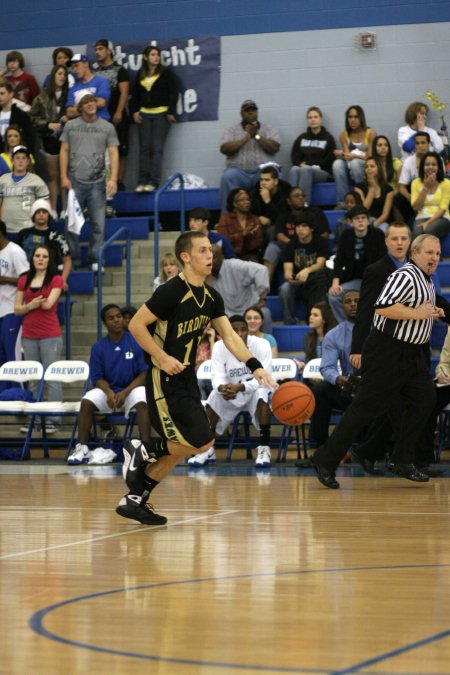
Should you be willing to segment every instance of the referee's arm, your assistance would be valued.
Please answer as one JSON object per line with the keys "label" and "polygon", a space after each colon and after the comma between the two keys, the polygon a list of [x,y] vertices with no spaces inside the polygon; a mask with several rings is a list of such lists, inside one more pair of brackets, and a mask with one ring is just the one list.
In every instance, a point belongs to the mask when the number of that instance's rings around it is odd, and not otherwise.
{"label": "referee's arm", "polygon": [[400,303],[396,303],[387,307],[380,307],[375,309],[375,313],[386,318],[396,320],[423,320],[431,318],[441,318],[441,311],[437,309],[428,301],[415,308],[408,307]]}

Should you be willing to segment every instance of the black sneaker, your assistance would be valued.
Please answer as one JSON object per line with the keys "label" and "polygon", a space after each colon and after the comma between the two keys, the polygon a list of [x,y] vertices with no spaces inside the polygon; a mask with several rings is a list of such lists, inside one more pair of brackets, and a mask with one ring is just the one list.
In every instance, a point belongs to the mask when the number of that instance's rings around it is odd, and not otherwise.
{"label": "black sneaker", "polygon": [[121,499],[116,509],[116,513],[122,517],[131,519],[147,525],[163,525],[167,522],[167,518],[155,513],[151,504],[147,503],[143,503],[142,498],[136,495],[128,494]]}
{"label": "black sneaker", "polygon": [[145,479],[145,467],[149,464],[156,462],[157,460],[156,456],[148,453],[143,443],[138,439],[132,439],[125,442],[123,447],[124,461],[122,469],[122,474],[127,486],[132,494],[140,495],[146,490]]}

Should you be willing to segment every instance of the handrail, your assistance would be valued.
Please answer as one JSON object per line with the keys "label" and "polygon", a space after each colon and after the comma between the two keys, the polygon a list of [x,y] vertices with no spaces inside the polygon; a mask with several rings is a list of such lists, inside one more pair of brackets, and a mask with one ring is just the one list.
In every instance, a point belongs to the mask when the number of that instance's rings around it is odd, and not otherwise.
{"label": "handrail", "polygon": [[104,252],[112,243],[112,242],[120,237],[123,233],[126,234],[126,299],[125,304],[130,306],[131,300],[131,238],[127,227],[123,226],[116,231],[100,248],[98,252],[98,285],[97,308],[97,339],[100,340],[102,336],[102,326],[101,313],[103,301],[103,285],[102,264]]}
{"label": "handrail", "polygon": [[66,359],[71,360],[71,297],[68,289],[65,293],[65,304],[64,309],[65,321],[66,347],[65,351],[66,355]]}
{"label": "handrail", "polygon": [[159,199],[163,191],[177,179],[180,179],[180,187],[179,191],[180,195],[180,231],[184,233],[185,227],[185,203],[184,186],[185,182],[183,176],[180,172],[176,172],[155,192],[154,209],[154,277],[158,276],[159,264],[159,231],[160,227],[159,220]]}

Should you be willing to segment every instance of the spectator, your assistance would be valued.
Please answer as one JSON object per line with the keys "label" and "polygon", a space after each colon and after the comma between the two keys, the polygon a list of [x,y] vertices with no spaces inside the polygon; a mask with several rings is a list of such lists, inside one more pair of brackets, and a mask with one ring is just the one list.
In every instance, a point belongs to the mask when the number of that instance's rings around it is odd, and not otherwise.
{"label": "spectator", "polygon": [[231,243],[236,256],[243,260],[251,260],[259,262],[262,256],[263,236],[262,226],[258,217],[250,210],[250,198],[247,192],[239,187],[230,191],[227,203],[227,212],[221,214],[217,228],[219,234],[226,236]]}
{"label": "spectator", "polygon": [[170,279],[178,275],[180,271],[178,263],[176,256],[173,253],[169,252],[163,255],[160,260],[159,264],[160,272],[159,276],[155,277],[153,283],[153,290],[155,290],[161,285],[165,283]]}
{"label": "spectator", "polygon": [[283,320],[285,325],[297,324],[297,319],[295,315],[295,300],[302,299],[307,305],[309,310],[316,303],[326,299],[328,281],[328,277],[325,267],[325,263],[328,256],[328,242],[322,238],[314,235],[314,228],[306,216],[299,218],[295,229],[296,235],[286,247],[283,256],[283,265],[285,281],[279,289],[279,293],[283,308]]}
{"label": "spectator", "polygon": [[413,229],[413,238],[421,234],[430,234],[442,238],[450,232],[449,208],[450,194],[450,181],[444,177],[444,171],[441,156],[436,152],[427,152],[421,159],[419,169],[419,177],[412,182],[411,189],[411,205],[416,214]]}
{"label": "spectator", "polygon": [[[205,410],[213,433],[223,434],[230,424],[232,424],[237,414],[245,411],[251,415],[252,423],[260,432],[260,444],[257,448],[257,457],[255,463],[256,468],[270,468],[271,459],[270,450],[271,412],[268,402],[271,389],[261,386],[256,378],[254,378],[246,365],[229,352],[224,341],[220,340],[213,346],[211,370],[213,389],[207,400]],[[241,315],[230,316],[230,323],[237,334],[242,338],[252,355],[260,361],[267,372],[271,373],[272,363],[271,350],[267,341],[249,334],[247,324]],[[192,466],[201,466],[216,461],[214,446],[209,449],[188,459],[188,464]]]}
{"label": "spectator", "polygon": [[402,167],[402,163],[400,159],[392,156],[392,149],[388,138],[383,135],[379,135],[374,138],[372,156],[378,160],[383,170],[384,178],[385,182],[396,192],[400,175]]}
{"label": "spectator", "polygon": [[14,95],[12,85],[8,82],[1,82],[0,87],[0,150],[4,152],[6,129],[12,125],[18,125],[25,141],[24,145],[30,149],[30,153],[34,151],[34,134],[32,124],[29,115],[24,111],[13,101]]}
{"label": "spectator", "polygon": [[369,212],[371,223],[374,227],[378,227],[384,231],[391,220],[391,216],[394,194],[392,187],[385,180],[385,175],[382,166],[379,161],[373,157],[368,157],[365,161],[365,180],[355,186],[355,192],[359,194],[362,200],[364,206]]}
{"label": "spectator", "polygon": [[[6,173],[11,173],[13,168],[12,155],[14,148],[20,145],[23,145],[24,141],[21,130],[17,124],[13,124],[6,128],[4,151],[0,155],[0,176]],[[35,163],[33,156],[30,154],[30,167],[33,168]]]}
{"label": "spectator", "polygon": [[20,145],[15,147],[12,154],[13,168],[11,173],[7,173],[0,177],[0,199],[1,217],[6,223],[9,232],[14,233],[31,226],[31,206],[38,198],[48,199],[49,195],[48,187],[40,177],[35,174],[29,172],[30,162],[30,151],[24,146]]}
{"label": "spectator", "polygon": [[63,126],[68,119],[64,113],[68,94],[68,72],[65,66],[59,65],[52,69],[48,83],[43,92],[37,96],[32,105],[30,115],[33,125],[41,140],[44,159],[46,168],[52,213],[52,217],[56,219],[57,202],[59,193],[59,165],[60,137]]}
{"label": "spectator", "polygon": [[323,340],[320,372],[323,377],[323,381],[319,382],[314,386],[315,408],[310,424],[309,444],[314,447],[323,443],[327,440],[329,433],[329,428],[332,410],[345,410],[351,402],[351,395],[348,386],[348,377],[354,374],[354,370],[349,360],[353,328],[356,316],[359,297],[359,291],[349,290],[343,293],[343,305],[344,321],[327,333]]}
{"label": "spectator", "polygon": [[273,359],[278,356],[278,348],[276,340],[273,335],[266,333],[261,329],[264,322],[264,316],[260,307],[256,306],[252,306],[244,312],[244,318],[247,324],[249,335],[265,339],[269,342],[271,349]]}
{"label": "spectator", "polygon": [[406,126],[399,127],[398,134],[398,143],[401,153],[402,162],[415,151],[415,146],[414,139],[417,132],[427,132],[430,138],[431,150],[441,154],[444,148],[442,139],[434,129],[426,126],[427,116],[429,108],[425,103],[415,101],[409,104],[405,112],[405,118]]}
{"label": "spectator", "polygon": [[315,234],[327,239],[330,231],[327,218],[321,209],[317,207],[310,207],[306,205],[305,193],[301,188],[295,187],[290,190],[289,195],[286,199],[288,210],[280,214],[277,218],[275,226],[275,237],[274,241],[269,242],[263,254],[263,263],[268,269],[270,281],[271,280],[277,267],[282,259],[282,255],[287,245],[295,235],[295,226],[299,219],[306,216],[309,222],[313,224]]}
{"label": "spectator", "polygon": [[[93,271],[98,271],[98,251],[104,241],[104,233],[106,197],[112,198],[117,190],[118,160],[118,139],[113,125],[97,116],[97,100],[93,94],[87,94],[82,97],[77,106],[81,116],[66,123],[61,136],[60,164],[61,184],[63,189],[74,189],[75,194],[81,208],[87,207],[91,228],[88,256],[88,260]],[[79,236],[71,232],[66,232],[74,266],[78,267],[81,263]],[[110,178],[106,184],[105,178],[105,155],[106,151],[109,155],[110,169]]]}
{"label": "spectator", "polygon": [[418,177],[420,162],[423,156],[430,151],[430,135],[426,132],[418,131],[415,135],[414,140],[415,152],[413,155],[406,157],[403,163],[398,185],[398,192],[394,197],[394,209],[398,220],[402,220],[409,224],[414,217],[414,212],[411,205],[411,182]]}
{"label": "spectator", "polygon": [[328,299],[335,318],[338,323],[346,320],[342,305],[342,297],[345,290],[359,290],[363,273],[367,266],[381,258],[386,253],[385,237],[382,231],[369,225],[368,210],[363,206],[357,206],[347,214],[351,222],[352,228],[343,232],[335,257],[332,284],[329,290]]}
{"label": "spectator", "polygon": [[259,176],[260,166],[268,162],[272,162],[274,157],[280,148],[280,136],[278,131],[268,124],[262,123],[258,120],[258,106],[253,100],[247,99],[241,104],[241,122],[225,130],[220,140],[220,152],[226,156],[226,169],[221,180],[220,190],[222,211],[226,211],[228,195],[231,190],[239,187],[249,191],[257,184]]}
{"label": "spectator", "polygon": [[62,266],[61,275],[64,281],[63,291],[68,291],[68,278],[72,268],[72,262],[70,254],[70,249],[65,236],[51,225],[52,213],[51,207],[48,201],[44,199],[38,199],[33,204],[31,208],[31,219],[33,223],[32,227],[21,230],[18,235],[17,242],[23,249],[29,262],[31,262],[32,256],[35,249],[38,245],[46,245],[52,250],[54,258],[58,266]]}
{"label": "spectator", "polygon": [[130,87],[128,70],[113,61],[113,44],[105,38],[97,40],[95,47],[97,63],[94,66],[94,71],[99,75],[107,79],[110,86],[110,96],[108,108],[111,121],[115,127],[119,142],[119,163],[118,186],[118,190],[125,190],[124,180],[128,150],[129,120],[127,107]]}
{"label": "spectator", "polygon": [[12,51],[6,54],[6,68],[0,73],[6,80],[12,86],[15,98],[30,106],[40,91],[36,80],[34,76],[24,71],[24,58],[21,52],[17,51]]}
{"label": "spectator", "polygon": [[[197,348],[195,368],[197,372],[201,364],[211,359],[213,347],[218,337],[210,322],[205,328],[202,336]],[[198,384],[201,395],[203,401],[207,399],[212,390],[211,379],[198,378]]]}
{"label": "spectator", "polygon": [[275,224],[277,217],[288,210],[287,200],[289,196],[291,188],[290,184],[279,178],[278,170],[273,166],[261,168],[259,179],[259,185],[254,188],[250,194],[251,200],[251,211],[258,216],[263,229],[264,241],[266,244],[275,238]]}
{"label": "spectator", "polygon": [[130,106],[134,122],[138,125],[139,139],[139,177],[136,192],[150,192],[158,188],[161,180],[163,154],[165,142],[171,126],[176,122],[176,107],[178,96],[178,84],[170,69],[164,67],[161,63],[161,53],[159,48],[153,45],[148,45],[143,52],[141,69],[137,73]]}
{"label": "spectator", "polygon": [[301,187],[306,195],[306,200],[309,205],[312,199],[312,183],[329,181],[336,147],[334,137],[322,126],[323,118],[321,110],[314,106],[308,109],[307,114],[308,127],[306,132],[297,137],[292,146],[291,157],[292,167],[289,172],[289,183],[293,186]]}
{"label": "spectator", "polygon": [[[67,70],[70,65],[70,61],[73,56],[73,50],[67,47],[58,47],[53,50],[52,55],[52,60],[53,66],[65,66]],[[75,79],[72,73],[68,72],[68,83],[71,88],[75,83]],[[47,86],[50,78],[50,73],[45,78],[43,84],[44,90]]]}
{"label": "spectator", "polygon": [[354,190],[346,193],[344,200],[344,207],[347,212],[336,221],[335,230],[335,247],[337,247],[339,243],[342,232],[347,229],[351,229],[351,223],[348,217],[348,212],[352,210],[356,206],[363,206],[361,195]]}
{"label": "spectator", "polygon": [[256,305],[261,308],[264,318],[264,331],[272,334],[272,319],[270,309],[264,304],[269,288],[269,283],[267,269],[258,263],[236,259],[225,260],[222,249],[216,245],[212,245],[213,258],[212,273],[208,280],[212,287],[220,293],[224,301],[225,311],[229,316],[237,313],[242,314],[247,307]]}
{"label": "spectator", "polygon": [[342,150],[335,150],[335,160],[332,167],[334,179],[336,183],[338,208],[342,208],[345,194],[350,191],[350,185],[360,183],[364,177],[364,161],[367,157],[372,155],[372,145],[376,134],[375,130],[367,126],[364,110],[357,104],[348,108],[345,114],[345,130],[339,135]]}
{"label": "spectator", "polygon": [[[28,271],[29,265],[24,251],[15,243],[8,240],[5,222],[0,221],[0,365],[10,360],[20,360],[20,342],[19,333],[22,323],[22,319],[14,314],[14,305],[18,280],[21,275]],[[0,382],[0,392],[12,383]]]}
{"label": "spectator", "polygon": [[109,121],[110,117],[108,109],[110,94],[110,89],[109,82],[103,77],[94,74],[91,70],[87,55],[77,53],[73,56],[70,61],[71,68],[76,78],[75,84],[69,88],[65,113],[69,119],[73,119],[81,115],[79,104],[83,97],[89,94],[94,97],[97,105],[97,114],[99,118]]}
{"label": "spectator", "polygon": [[[57,306],[64,284],[64,280],[57,272],[57,267],[50,248],[45,245],[39,245],[33,253],[29,272],[21,276],[19,280],[14,309],[15,314],[23,317],[22,343],[25,359],[38,361],[42,363],[44,370],[54,362],[60,359],[62,350],[62,343],[61,330],[57,314]],[[49,401],[61,401],[63,396],[60,382],[47,382],[47,397]],[[53,434],[60,423],[60,418],[54,417],[52,422],[46,421],[46,434]],[[35,397],[38,387],[38,382],[30,382],[29,387]],[[20,429],[26,433],[29,427],[25,426]]]}
{"label": "spectator", "polygon": [[101,316],[108,334],[92,346],[90,360],[90,378],[94,388],[88,391],[82,398],[79,416],[78,441],[67,461],[70,465],[88,462],[90,455],[88,444],[94,413],[107,414],[124,411],[127,418],[131,410],[136,410],[140,438],[145,442],[150,440],[151,427],[146,403],[145,380],[148,368],[144,360],[143,351],[134,338],[124,327],[123,318],[119,307],[113,304],[109,304],[102,308]]}
{"label": "spectator", "polygon": [[[297,365],[299,374],[303,371],[305,366],[310,360],[322,358],[322,350],[323,340],[328,331],[335,327],[335,320],[327,301],[323,301],[314,304],[311,308],[309,316],[309,325],[312,330],[305,335],[304,344],[305,360],[301,361],[297,359],[294,359]],[[307,379],[308,386],[315,386],[320,380]]]}
{"label": "spectator", "polygon": [[130,306],[125,306],[120,309],[120,310],[124,324],[124,328],[128,331],[128,325],[133,316],[137,313],[137,308],[133,306],[129,305]]}
{"label": "spectator", "polygon": [[209,230],[209,226],[211,218],[210,212],[206,209],[201,207],[198,207],[191,210],[189,214],[189,229],[192,231],[199,231],[204,233],[208,238],[211,244],[216,244],[222,248],[226,259],[235,258],[236,254],[229,238],[223,234],[218,232]]}

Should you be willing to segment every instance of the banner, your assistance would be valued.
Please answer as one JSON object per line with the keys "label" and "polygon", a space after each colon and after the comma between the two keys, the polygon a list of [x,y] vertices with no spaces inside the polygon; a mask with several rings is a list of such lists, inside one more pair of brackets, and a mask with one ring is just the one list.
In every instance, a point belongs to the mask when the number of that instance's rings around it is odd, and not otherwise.
{"label": "banner", "polygon": [[[177,107],[177,121],[218,120],[219,89],[220,85],[220,37],[201,37],[196,38],[165,40],[146,42],[123,42],[114,45],[114,59],[116,63],[126,68],[130,74],[130,85],[132,90],[136,74],[142,64],[142,53],[148,44],[157,46],[161,51],[161,61],[164,66],[170,67],[178,80],[180,92]],[[91,63],[95,63],[95,45],[87,45],[87,55]]]}

